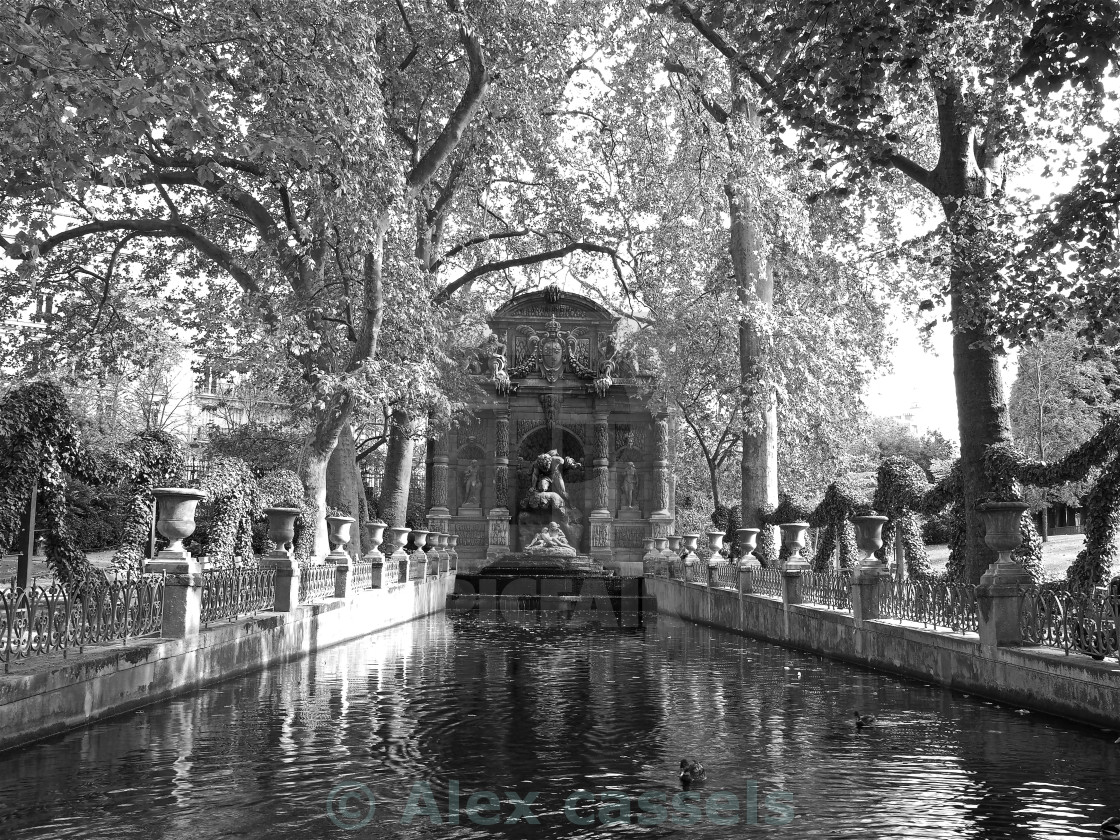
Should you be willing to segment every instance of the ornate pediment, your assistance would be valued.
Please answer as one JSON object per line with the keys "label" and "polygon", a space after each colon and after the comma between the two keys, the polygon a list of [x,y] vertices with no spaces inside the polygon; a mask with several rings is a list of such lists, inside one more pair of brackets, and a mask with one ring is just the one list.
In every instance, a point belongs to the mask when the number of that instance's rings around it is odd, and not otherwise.
{"label": "ornate pediment", "polygon": [[497,310],[491,319],[496,322],[518,321],[525,322],[554,319],[561,321],[578,320],[596,324],[608,329],[612,328],[618,319],[602,306],[583,296],[563,291],[554,286],[543,290],[517,295]]}

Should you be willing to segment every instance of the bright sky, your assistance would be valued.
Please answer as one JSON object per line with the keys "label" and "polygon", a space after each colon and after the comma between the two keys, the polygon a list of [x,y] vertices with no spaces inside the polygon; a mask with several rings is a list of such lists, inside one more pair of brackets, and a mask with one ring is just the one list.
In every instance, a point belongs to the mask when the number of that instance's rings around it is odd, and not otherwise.
{"label": "bright sky", "polygon": [[[954,384],[950,325],[940,322],[935,329],[929,351],[919,341],[917,324],[904,317],[899,317],[893,322],[897,343],[893,358],[894,370],[881,376],[871,384],[867,397],[868,408],[873,414],[892,417],[910,414],[920,433],[930,429],[939,431],[949,439],[959,440]],[[1004,392],[1008,393],[1017,371],[1014,356],[1009,356],[1003,363]]]}

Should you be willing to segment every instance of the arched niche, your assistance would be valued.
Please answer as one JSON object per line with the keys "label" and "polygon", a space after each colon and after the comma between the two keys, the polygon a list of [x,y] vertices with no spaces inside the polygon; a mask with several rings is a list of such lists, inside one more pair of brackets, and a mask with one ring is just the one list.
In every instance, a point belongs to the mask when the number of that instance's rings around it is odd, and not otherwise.
{"label": "arched niche", "polygon": [[565,473],[565,480],[570,498],[577,507],[583,507],[583,483],[590,478],[590,463],[585,460],[584,441],[573,432],[560,426],[554,426],[551,430],[543,426],[526,434],[519,443],[517,450],[517,463],[510,465],[516,468],[516,497],[511,500],[511,507],[516,507],[529,491],[533,465],[537,456],[555,449],[559,454],[573,459],[584,468]]}
{"label": "arched niche", "polygon": [[485,450],[481,445],[471,442],[458,447],[455,453],[455,466],[453,474],[454,490],[453,495],[455,508],[459,508],[466,503],[465,486],[465,479],[472,462],[477,461],[477,477],[481,484],[479,490],[479,504],[484,503],[483,492],[486,485],[485,478],[487,471],[486,467],[488,463]]}

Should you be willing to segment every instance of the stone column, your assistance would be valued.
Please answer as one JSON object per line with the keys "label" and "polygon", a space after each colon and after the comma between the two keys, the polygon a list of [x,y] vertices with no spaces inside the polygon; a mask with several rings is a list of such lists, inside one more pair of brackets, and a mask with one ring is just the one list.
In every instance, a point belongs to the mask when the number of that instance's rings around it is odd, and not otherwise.
{"label": "stone column", "polygon": [[802,568],[782,569],[781,573],[783,584],[783,603],[786,605],[802,603],[801,586],[801,579],[803,571]]}
{"label": "stone column", "polygon": [[199,634],[201,627],[202,574],[200,564],[184,551],[185,558],[174,559],[161,556],[169,552],[163,551],[156,559],[145,564],[145,572],[157,574],[166,574],[163,609],[162,636],[166,638],[182,638]]}
{"label": "stone column", "polygon": [[672,519],[674,513],[669,509],[670,501],[669,449],[669,422],[667,414],[655,415],[653,427],[654,449],[654,474],[655,480],[653,501],[654,509],[650,519]]}
{"label": "stone column", "polygon": [[509,446],[509,415],[508,410],[500,410],[495,417],[494,475],[495,491],[495,508],[505,509],[507,516],[510,506],[508,480]]}
{"label": "stone column", "polygon": [[653,430],[654,452],[654,482],[652,500],[653,510],[649,517],[651,536],[655,538],[667,538],[672,534],[674,522],[674,504],[669,466],[670,444],[670,434],[669,419],[667,415],[659,415],[654,418]]}
{"label": "stone column", "polygon": [[341,545],[327,556],[326,562],[335,564],[335,587],[334,598],[347,598],[351,593],[350,578],[353,567],[353,560]]}
{"label": "stone column", "polygon": [[608,412],[604,410],[595,410],[594,418],[595,452],[593,463],[595,504],[588,517],[591,531],[590,540],[590,554],[597,561],[606,565],[613,557],[613,520],[609,509],[610,501],[610,434],[608,422]]}
{"label": "stone column", "polygon": [[429,451],[433,452],[430,494],[430,508],[428,514],[428,525],[432,530],[444,533],[448,532],[448,522],[450,517],[448,483],[449,474],[448,439],[449,432],[445,432],[439,439],[429,439]]}
{"label": "stone column", "polygon": [[590,516],[600,515],[609,517],[610,497],[610,441],[609,436],[608,413],[602,410],[597,410],[594,414],[595,454],[593,465],[595,480],[595,505]]}
{"label": "stone column", "polygon": [[266,569],[270,568],[275,570],[274,583],[274,612],[292,612],[299,604],[298,600],[300,576],[300,569],[293,559],[292,552],[283,548],[277,548],[261,558],[260,566]]}
{"label": "stone column", "polygon": [[1020,621],[1020,613],[1024,596],[1024,586],[1018,583],[982,583],[976,589],[978,616],[978,630],[982,647],[1011,646],[1023,645],[1023,640]]}
{"label": "stone column", "polygon": [[508,466],[509,462],[509,416],[508,409],[499,409],[495,416],[494,464],[495,504],[487,514],[488,526],[487,560],[492,560],[510,552],[510,510]]}
{"label": "stone column", "polygon": [[879,597],[881,587],[893,585],[890,578],[876,570],[857,568],[851,578],[851,586],[850,593],[853,621],[859,627],[866,620],[878,619],[880,615]]}

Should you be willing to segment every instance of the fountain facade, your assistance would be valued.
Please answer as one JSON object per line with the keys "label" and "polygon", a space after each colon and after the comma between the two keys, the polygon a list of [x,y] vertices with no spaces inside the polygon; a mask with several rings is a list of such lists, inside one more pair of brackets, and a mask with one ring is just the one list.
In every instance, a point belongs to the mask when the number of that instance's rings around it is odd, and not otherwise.
{"label": "fountain facade", "polygon": [[644,396],[650,380],[632,354],[620,348],[615,317],[590,299],[553,288],[516,296],[496,311],[490,320],[491,333],[467,363],[485,394],[473,408],[474,423],[456,427],[428,444],[427,480],[430,529],[459,533],[460,572],[473,572],[509,556],[582,558],[624,577],[641,575],[644,540],[669,535],[675,504],[671,477],[673,415],[663,406],[652,405]]}

